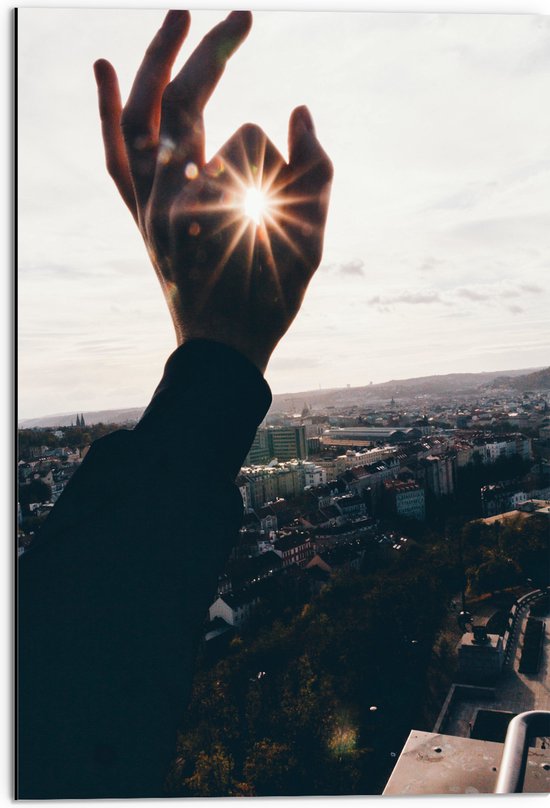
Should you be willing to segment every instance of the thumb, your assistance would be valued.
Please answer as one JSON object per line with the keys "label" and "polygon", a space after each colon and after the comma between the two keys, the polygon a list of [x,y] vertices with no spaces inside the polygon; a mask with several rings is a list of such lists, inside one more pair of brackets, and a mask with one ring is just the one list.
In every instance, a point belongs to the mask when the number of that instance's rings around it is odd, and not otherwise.
{"label": "thumb", "polygon": [[332,179],[333,170],[331,162],[321,146],[316,136],[315,129],[312,117],[307,107],[303,105],[294,109],[290,117],[288,138],[289,158],[289,164],[296,169],[307,170],[315,165],[320,169],[319,178],[324,183]]}
{"label": "thumb", "polygon": [[313,120],[307,107],[303,105],[294,109],[290,116],[288,137],[289,159],[289,163],[294,164],[302,162],[301,158],[303,153],[308,151],[308,143],[312,138],[316,140]]}

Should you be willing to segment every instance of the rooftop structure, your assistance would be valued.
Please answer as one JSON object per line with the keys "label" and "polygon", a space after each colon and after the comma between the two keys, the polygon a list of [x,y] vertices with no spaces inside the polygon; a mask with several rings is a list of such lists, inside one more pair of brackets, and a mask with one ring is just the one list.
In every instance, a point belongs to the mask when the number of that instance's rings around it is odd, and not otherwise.
{"label": "rooftop structure", "polygon": [[519,504],[517,509],[494,515],[481,520],[483,522],[488,525],[498,522],[505,522],[518,518],[525,519],[529,518],[535,514],[550,517],[550,501],[546,500],[532,499]]}
{"label": "rooftop structure", "polygon": [[322,444],[326,446],[369,446],[373,443],[382,442],[393,444],[405,441],[418,439],[421,435],[420,429],[414,428],[374,427],[365,427],[353,426],[355,427],[333,428],[325,432],[320,438]]}
{"label": "rooftop structure", "polygon": [[[550,728],[550,608],[540,618],[545,626],[541,650],[541,660],[537,673],[520,673],[520,664],[525,641],[525,630],[531,607],[544,593],[537,591],[520,600],[515,609],[506,641],[506,654],[502,673],[488,687],[456,684],[451,687],[432,733],[412,730],[385,788],[384,795],[404,795],[470,793],[493,793],[497,789],[507,727],[513,717],[531,711],[548,711],[548,724]],[[550,792],[550,737],[530,740],[523,791],[533,793]]]}
{"label": "rooftop structure", "polygon": [[[412,730],[384,791],[384,795],[396,796],[415,795],[480,794],[493,793],[496,788],[503,749],[503,743],[474,740],[462,737]],[[544,793],[550,791],[550,751],[538,748],[529,751],[524,790],[529,793]]]}

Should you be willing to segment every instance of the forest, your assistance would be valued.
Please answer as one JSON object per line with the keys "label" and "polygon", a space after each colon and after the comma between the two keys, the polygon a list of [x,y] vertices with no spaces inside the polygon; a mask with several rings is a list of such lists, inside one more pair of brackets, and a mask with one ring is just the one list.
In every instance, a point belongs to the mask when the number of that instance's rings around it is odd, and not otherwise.
{"label": "forest", "polygon": [[508,601],[529,587],[548,585],[549,530],[547,518],[533,517],[490,526],[480,522],[468,523],[444,535],[428,534],[397,559],[384,553],[376,543],[368,547],[361,572],[341,574],[306,603],[284,595],[241,634],[235,636],[226,655],[213,663],[204,652],[199,658],[192,701],[181,728],[177,753],[166,788],[170,796],[250,796],[380,794],[411,728],[431,730],[455,669],[454,645],[460,636],[451,602],[465,586],[469,609],[476,599],[508,595]]}

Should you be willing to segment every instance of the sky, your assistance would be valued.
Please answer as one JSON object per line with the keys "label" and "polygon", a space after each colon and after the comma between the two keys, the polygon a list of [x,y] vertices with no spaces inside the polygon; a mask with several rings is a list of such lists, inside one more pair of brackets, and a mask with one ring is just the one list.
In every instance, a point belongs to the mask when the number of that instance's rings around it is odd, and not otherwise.
{"label": "sky", "polygon": [[[255,12],[252,33],[233,58],[206,110],[207,156],[212,156],[243,122],[257,122],[285,155],[288,117],[295,105],[308,104],[321,142],[334,163],[335,175],[323,258],[298,317],[273,354],[266,376],[274,393],[369,383],[438,373],[501,370],[549,365],[550,351],[550,205],[550,17],[535,15],[296,12]],[[145,48],[164,17],[160,10],[34,8],[19,10],[18,119],[19,418],[146,405],[159,379],[166,359],[176,345],[170,318],[138,231],[105,171],[91,64],[103,56],[116,66],[125,98]],[[192,14],[192,28],[177,65],[181,65],[203,34],[225,14],[201,11]]]}

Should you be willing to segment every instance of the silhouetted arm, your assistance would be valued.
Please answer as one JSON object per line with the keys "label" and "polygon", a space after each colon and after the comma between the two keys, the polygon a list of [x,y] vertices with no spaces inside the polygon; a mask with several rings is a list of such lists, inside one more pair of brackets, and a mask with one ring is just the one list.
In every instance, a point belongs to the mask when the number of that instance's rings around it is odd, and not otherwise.
{"label": "silhouetted arm", "polygon": [[208,606],[215,597],[217,579],[235,539],[242,517],[242,500],[233,481],[272,398],[258,370],[235,350],[214,342],[196,341],[179,348],[168,361],[164,377],[140,423],[133,431],[117,431],[96,442],[56,505],[31,549],[20,558],[19,657],[19,796],[23,798],[132,797],[161,796],[164,776],[175,749],[176,729],[189,695],[196,645]]}

